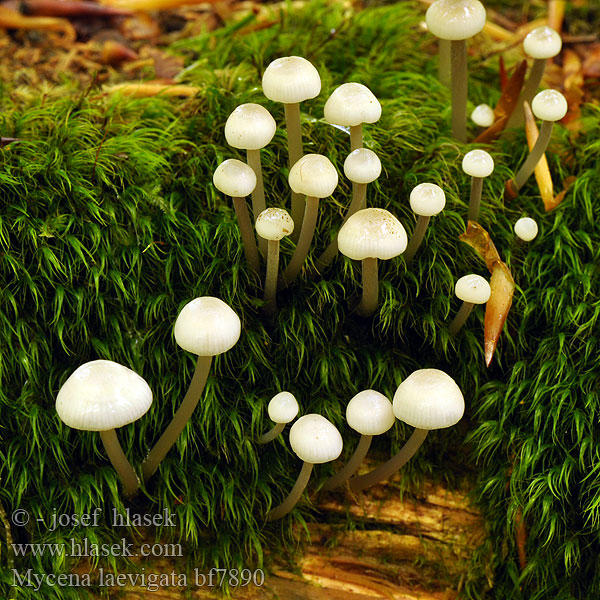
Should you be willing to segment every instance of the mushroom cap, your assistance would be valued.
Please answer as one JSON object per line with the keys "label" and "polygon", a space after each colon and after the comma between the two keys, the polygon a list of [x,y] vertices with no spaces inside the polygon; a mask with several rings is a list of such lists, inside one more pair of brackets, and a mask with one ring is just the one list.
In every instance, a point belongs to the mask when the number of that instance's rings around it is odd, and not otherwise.
{"label": "mushroom cap", "polygon": [[382,167],[379,157],[371,150],[364,148],[359,148],[350,153],[345,160],[344,165],[344,172],[347,178],[352,182],[364,184],[370,183],[378,178],[381,173]]}
{"label": "mushroom cap", "polygon": [[105,431],[121,427],[135,421],[147,412],[152,402],[152,393],[146,381],[132,370],[115,362],[106,360],[95,360],[82,365],[75,370],[60,388],[56,400],[56,410],[61,420],[72,428],[89,431]]}
{"label": "mushroom cap", "polygon": [[256,150],[265,147],[272,139],[276,130],[276,122],[267,109],[258,104],[250,103],[239,105],[231,114],[227,120],[225,127],[225,136],[229,145],[237,149]]}
{"label": "mushroom cap", "polygon": [[480,178],[484,178],[490,175],[494,169],[494,161],[490,154],[483,150],[478,149],[467,152],[463,158],[462,167],[464,172],[473,177]]}
{"label": "mushroom cap", "polygon": [[422,216],[433,216],[442,211],[445,206],[446,200],[444,191],[440,187],[435,184],[429,183],[422,183],[413,188],[410,194],[410,206],[415,213]]}
{"label": "mushroom cap", "polygon": [[219,164],[213,175],[213,183],[218,190],[225,194],[234,198],[242,198],[248,196],[254,191],[257,181],[256,175],[253,169],[245,163],[236,159],[228,159]]}
{"label": "mushroom cap", "polygon": [[320,94],[321,86],[320,77],[315,67],[306,59],[298,56],[290,56],[276,59],[270,63],[263,74],[262,85],[264,95],[270,100],[287,104],[298,103],[315,97]]}
{"label": "mushroom cap", "polygon": [[366,258],[376,258],[386,260],[394,257],[404,252],[408,243],[406,231],[399,220],[387,210],[378,208],[366,208],[358,211],[352,215],[348,219],[342,226],[338,234],[337,242],[339,251],[346,256],[354,260],[362,260]]}
{"label": "mushroom cap", "polygon": [[481,276],[476,274],[469,274],[458,279],[455,285],[455,293],[457,297],[465,302],[476,304],[484,304],[489,300],[491,293],[491,287],[487,280]]}
{"label": "mushroom cap", "polygon": [[290,392],[284,391],[275,395],[270,401],[268,407],[268,415],[273,422],[281,424],[282,423],[286,424],[294,420],[299,411],[299,406],[295,397]]}
{"label": "mushroom cap", "polygon": [[294,192],[308,196],[319,198],[324,198],[330,196],[336,188],[338,181],[338,174],[334,166],[328,158],[319,154],[307,154],[298,160],[290,170],[288,179],[290,186]]}
{"label": "mushroom cap", "polygon": [[538,232],[538,226],[535,220],[531,218],[527,217],[522,218],[518,219],[514,226],[514,230],[516,235],[521,239],[528,242],[533,240],[537,236]]}
{"label": "mushroom cap", "polygon": [[489,127],[493,124],[495,120],[495,116],[494,111],[489,105],[484,103],[476,106],[471,115],[472,121],[477,125],[481,127]]}
{"label": "mushroom cap", "polygon": [[428,9],[426,13],[426,21],[429,31],[438,38],[448,40],[462,40],[467,39],[477,34],[483,29],[486,19],[486,10],[479,0],[436,0]]}
{"label": "mushroom cap", "polygon": [[556,56],[560,51],[562,47],[562,40],[557,31],[546,25],[533,29],[525,38],[523,42],[523,48],[527,55],[535,59],[547,59]]}
{"label": "mushroom cap", "polygon": [[335,460],[341,454],[343,447],[343,440],[337,428],[323,416],[316,414],[308,414],[298,419],[291,428],[289,434],[290,445],[299,458],[305,462],[313,464],[319,464]]}
{"label": "mushroom cap", "polygon": [[538,93],[533,99],[531,105],[532,110],[535,116],[540,119],[546,121],[557,121],[561,119],[565,116],[568,109],[568,104],[563,94],[555,90],[548,89]]}
{"label": "mushroom cap", "polygon": [[277,241],[291,234],[294,229],[294,223],[292,218],[285,209],[270,207],[261,212],[258,216],[255,223],[256,230],[259,236],[264,239]]}
{"label": "mushroom cap", "polygon": [[463,394],[454,380],[443,371],[436,369],[422,369],[414,372],[405,379],[396,390],[393,402],[394,413],[397,418],[416,428],[428,430],[450,427],[456,423],[462,418],[465,408]]}
{"label": "mushroom cap", "polygon": [[238,341],[241,331],[241,322],[237,314],[223,301],[214,297],[206,296],[194,299],[185,305],[177,317],[174,328],[174,333],[177,344],[183,349],[200,356],[214,356],[225,352],[233,347]]}
{"label": "mushroom cap", "polygon": [[350,427],[362,435],[379,435],[384,433],[392,427],[395,421],[395,416],[393,410],[392,404],[386,396],[372,389],[368,389],[360,392],[353,397],[349,402],[346,409],[346,419]]}
{"label": "mushroom cap", "polygon": [[334,90],[328,99],[324,107],[324,112],[325,120],[330,123],[342,126],[355,126],[365,123],[373,123],[380,119],[382,109],[380,103],[368,87],[359,83],[350,82],[342,84]]}

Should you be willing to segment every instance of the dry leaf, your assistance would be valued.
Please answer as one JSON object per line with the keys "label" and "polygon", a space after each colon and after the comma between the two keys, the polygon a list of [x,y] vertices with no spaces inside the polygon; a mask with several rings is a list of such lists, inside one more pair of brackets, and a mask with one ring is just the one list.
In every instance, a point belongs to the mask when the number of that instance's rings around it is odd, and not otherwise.
{"label": "dry leaf", "polygon": [[87,0],[23,0],[20,4],[20,10],[24,15],[33,16],[74,17],[78,16],[83,17],[101,17],[124,16],[130,15],[132,12],[109,6],[103,6],[95,2]]}
{"label": "dry leaf", "polygon": [[588,46],[585,58],[582,67],[583,76],[586,78],[600,78],[600,43],[595,43]]}
{"label": "dry leaf", "polygon": [[63,39],[66,44],[70,44],[74,42],[76,38],[76,34],[75,30],[68,20],[60,18],[36,16],[29,17],[9,8],[0,6],[0,28],[44,30],[58,31],[63,33]]}
{"label": "dry leaf", "polygon": [[199,93],[200,88],[186,85],[179,85],[151,82],[144,83],[126,83],[113,86],[105,89],[109,93],[113,93],[118,92],[125,95],[141,98],[155,96],[159,94],[164,96],[193,97]]}
{"label": "dry leaf", "polygon": [[567,192],[571,185],[578,179],[574,176],[569,176],[564,182],[564,188],[553,200],[546,208],[547,212],[557,207],[563,200]]}
{"label": "dry leaf", "polygon": [[581,127],[581,106],[583,99],[583,67],[580,59],[576,52],[568,48],[563,51],[563,92],[568,104],[568,112],[561,122],[571,130],[578,131]]}

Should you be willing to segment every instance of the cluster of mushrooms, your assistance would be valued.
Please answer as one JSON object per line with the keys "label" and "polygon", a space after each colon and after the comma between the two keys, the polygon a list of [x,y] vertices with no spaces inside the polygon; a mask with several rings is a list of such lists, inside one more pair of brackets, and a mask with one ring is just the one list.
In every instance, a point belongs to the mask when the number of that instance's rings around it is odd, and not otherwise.
{"label": "cluster of mushrooms", "polygon": [[[299,103],[319,95],[322,83],[315,67],[302,57],[292,56],[275,59],[264,72],[262,84],[265,97],[284,106],[289,158],[290,211],[266,205],[260,150],[270,143],[276,131],[276,121],[266,108],[257,104],[242,104],[231,113],[225,127],[225,138],[232,147],[246,151],[246,162],[228,158],[213,173],[214,186],[233,200],[248,268],[262,284],[264,262],[264,312],[271,317],[277,312],[276,292],[291,285],[302,270],[310,250],[318,219],[319,201],[332,195],[338,185],[338,171],[327,156],[303,153]],[[409,203],[417,218],[410,239],[402,223],[386,209],[367,206],[367,185],[380,177],[382,166],[375,152],[363,147],[363,125],[378,121],[383,108],[368,87],[351,81],[335,89],[324,106],[324,120],[349,133],[350,147],[342,169],[352,184],[352,196],[336,237],[313,262],[321,273],[339,253],[361,262],[363,286],[357,312],[366,318],[378,309],[378,260],[389,260],[402,254],[407,263],[413,260],[425,236],[430,219],[445,209],[445,193],[438,185],[423,181],[410,192]],[[389,477],[411,458],[423,442],[429,430],[450,427],[460,420],[464,412],[464,397],[451,376],[438,369],[418,369],[398,386],[392,402],[377,390],[365,389],[350,399],[346,411],[347,424],[361,435],[353,455],[322,487],[328,491],[347,482],[351,490],[358,492]],[[132,498],[140,488],[140,480],[121,448],[115,430],[142,417],[152,405],[152,393],[146,381],[126,367],[104,359],[83,364],[66,381],[57,395],[56,408],[61,419],[73,428],[100,432],[105,449],[123,484],[125,495]],[[175,321],[174,332],[177,345],[198,357],[191,384],[173,419],[140,466],[144,483],[151,478],[184,429],[202,395],[213,358],[235,346],[241,334],[241,319],[227,304],[215,297],[200,297],[186,304]],[[485,23],[485,9],[479,0],[435,0],[426,13],[428,30],[440,39],[440,79],[452,87],[452,131],[457,140],[466,142],[467,70],[466,39],[479,32]],[[554,122],[566,115],[566,99],[556,90],[538,92],[546,59],[560,52],[560,36],[546,26],[531,31],[523,45],[534,63],[520,100],[524,111],[530,107],[543,124],[537,141],[518,173],[506,185],[507,193],[515,194],[529,178],[548,144]],[[278,520],[290,511],[302,495],[314,465],[336,460],[343,449],[342,435],[332,423],[319,414],[305,414],[290,427],[289,443],[304,465],[290,494],[267,514],[267,520]],[[384,434],[398,418],[416,429],[397,455],[366,475],[356,475],[374,436]],[[463,304],[449,325],[450,334],[456,335],[476,304],[485,304],[491,296],[490,283],[478,274],[468,274],[457,280],[454,291]],[[485,179],[494,171],[494,160],[486,150],[477,149],[464,154],[461,168],[472,178],[468,220],[477,222]],[[286,390],[272,397],[267,412],[275,425],[255,442],[263,445],[276,439],[300,411],[297,400]],[[535,238],[539,228],[534,220],[525,216],[515,223],[515,234],[528,242]],[[297,244],[288,264],[280,270],[279,243],[287,235]],[[480,104],[471,117],[480,126],[489,126],[495,117],[490,107]],[[523,115],[519,109],[510,119],[517,125]],[[251,196],[251,212],[245,197]]]}

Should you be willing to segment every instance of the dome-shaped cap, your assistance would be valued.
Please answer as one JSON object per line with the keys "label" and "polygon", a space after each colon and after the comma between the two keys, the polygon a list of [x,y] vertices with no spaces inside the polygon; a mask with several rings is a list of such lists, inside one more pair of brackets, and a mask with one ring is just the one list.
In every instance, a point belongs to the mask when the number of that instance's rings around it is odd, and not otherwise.
{"label": "dome-shaped cap", "polygon": [[152,402],[152,393],[145,380],[129,368],[109,360],[95,360],[82,365],[75,370],[59,390],[56,401],[56,410],[62,421],[72,428],[89,431],[105,431],[121,427],[135,421],[147,412]]}
{"label": "dome-shaped cap", "polygon": [[392,404],[388,398],[382,394],[374,390],[369,389],[360,392],[353,397],[347,405],[346,414],[346,420],[351,428],[363,435],[379,435],[384,433],[392,427],[395,421],[395,416],[393,412]]}
{"label": "dome-shaped cap", "polygon": [[546,121],[557,121],[561,119],[565,116],[568,109],[568,104],[563,94],[555,90],[548,89],[538,93],[532,100],[531,108],[535,116],[540,119]]}
{"label": "dome-shaped cap", "polygon": [[261,238],[269,240],[280,240],[284,237],[289,235],[293,232],[294,224],[292,218],[286,210],[279,208],[271,208],[266,209],[259,214],[255,223],[256,231]]}
{"label": "dome-shaped cap", "polygon": [[528,217],[524,217],[517,220],[514,226],[514,230],[516,235],[521,239],[528,242],[534,240],[538,233],[538,226],[535,220]]}
{"label": "dome-shaped cap", "polygon": [[182,348],[199,356],[214,356],[227,351],[237,343],[241,332],[241,322],[236,313],[223,301],[214,297],[207,296],[194,299],[183,307],[177,318],[174,328],[174,333],[177,344]]}
{"label": "dome-shaped cap", "polygon": [[213,175],[213,183],[218,190],[225,194],[234,198],[242,198],[248,196],[254,191],[257,181],[256,175],[253,169],[248,165],[236,159],[227,159],[218,166]]}
{"label": "dome-shaped cap", "polygon": [[464,399],[461,391],[453,379],[443,371],[436,369],[422,369],[414,372],[401,383],[395,394],[393,402],[393,409],[396,417],[415,428],[429,430],[449,427],[457,423],[462,417],[464,413]]}
{"label": "dome-shaped cap", "polygon": [[296,56],[278,58],[269,64],[263,75],[262,84],[264,95],[273,101],[289,104],[297,103],[317,96],[321,89],[321,80],[315,67],[306,59]]}
{"label": "dome-shaped cap", "polygon": [[377,179],[381,173],[382,168],[380,160],[374,152],[365,148],[359,148],[350,153],[345,160],[344,165],[344,172],[346,176],[350,181],[363,184],[370,183]]}
{"label": "dome-shaped cap", "polygon": [[299,411],[299,406],[295,397],[290,392],[284,391],[274,396],[270,401],[268,407],[268,414],[271,420],[276,423],[288,423],[294,420]]}
{"label": "dome-shaped cap", "polygon": [[415,213],[422,216],[433,216],[442,211],[445,206],[446,200],[444,191],[440,187],[435,184],[429,183],[422,183],[413,188],[410,195],[410,206]]}
{"label": "dome-shaped cap", "polygon": [[462,40],[467,39],[477,34],[483,29],[486,19],[486,12],[482,3],[477,0],[436,0],[428,9],[426,13],[426,21],[429,31],[438,38],[448,40]]}
{"label": "dome-shaped cap", "polygon": [[296,193],[318,198],[324,198],[330,196],[336,188],[338,181],[338,175],[336,169],[328,158],[319,154],[306,154],[294,164],[289,173],[289,183],[292,190]]}
{"label": "dome-shaped cap", "polygon": [[342,126],[355,126],[365,123],[374,123],[380,118],[382,110],[379,102],[369,88],[359,83],[350,82],[343,84],[334,90],[324,106],[324,112],[325,120],[330,123]]}
{"label": "dome-shaped cap", "polygon": [[475,274],[470,274],[462,277],[455,283],[455,295],[461,300],[475,304],[484,304],[489,300],[491,293],[491,287],[487,280],[479,275]]}
{"label": "dome-shaped cap", "polygon": [[472,150],[463,156],[462,167],[464,172],[473,177],[480,178],[484,178],[490,175],[494,169],[494,161],[490,154],[483,150]]}
{"label": "dome-shaped cap", "polygon": [[276,122],[267,109],[260,105],[252,103],[240,105],[232,112],[227,120],[225,127],[225,136],[228,143],[232,147],[240,149],[253,150],[261,149],[271,142],[276,130]]}
{"label": "dome-shaped cap", "polygon": [[546,25],[534,29],[526,36],[523,42],[524,51],[529,56],[535,59],[547,59],[556,56],[560,51],[562,47],[562,40],[557,31]]}
{"label": "dome-shaped cap", "polygon": [[323,416],[316,414],[309,414],[298,419],[290,429],[289,438],[292,449],[303,462],[314,464],[319,464],[335,460],[341,454],[343,447],[343,440],[337,428]]}
{"label": "dome-shaped cap", "polygon": [[406,231],[398,219],[387,210],[378,208],[366,208],[358,211],[348,218],[340,230],[337,239],[339,252],[354,260],[362,260],[366,258],[390,259],[404,252],[408,242]]}
{"label": "dome-shaped cap", "polygon": [[495,120],[495,116],[494,111],[488,104],[481,104],[476,106],[471,115],[471,118],[474,123],[480,127],[489,127],[493,124]]}

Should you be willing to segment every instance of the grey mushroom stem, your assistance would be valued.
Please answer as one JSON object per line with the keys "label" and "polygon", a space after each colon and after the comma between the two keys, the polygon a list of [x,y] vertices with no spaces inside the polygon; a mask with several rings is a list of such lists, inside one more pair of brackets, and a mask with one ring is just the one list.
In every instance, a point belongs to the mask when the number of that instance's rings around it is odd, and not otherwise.
{"label": "grey mushroom stem", "polygon": [[304,462],[301,470],[296,482],[291,491],[284,501],[279,505],[270,511],[267,515],[266,520],[271,521],[277,520],[281,518],[291,511],[300,498],[307,485],[309,479],[314,465],[311,463]]}
{"label": "grey mushroom stem", "polygon": [[259,438],[258,443],[263,444],[267,443],[273,440],[282,433],[286,425],[285,423],[276,423],[270,430],[264,434]]}
{"label": "grey mushroom stem", "polygon": [[243,245],[244,253],[247,264],[253,273],[260,277],[260,260],[253,228],[251,222],[245,198],[241,198],[233,197],[233,203],[237,218]]}
{"label": "grey mushroom stem", "polygon": [[[284,104],[286,126],[288,142],[289,169],[303,156],[302,136],[301,132],[300,111],[300,107],[299,103],[293,103],[291,104]],[[292,191],[291,210],[291,215],[294,223],[302,222],[305,208],[303,195]],[[290,237],[294,241],[299,240],[299,232],[293,231]]]}
{"label": "grey mushroom stem", "polygon": [[517,191],[523,186],[534,171],[536,166],[542,157],[547,147],[550,140],[553,128],[554,122],[550,121],[543,121],[540,130],[539,136],[535,144],[525,162],[516,174],[514,181],[514,185]]}
{"label": "grey mushroom stem", "polygon": [[407,264],[411,262],[421,244],[430,220],[430,216],[419,215],[413,234],[404,253],[404,257]]}
{"label": "grey mushroom stem", "polygon": [[514,110],[505,127],[507,129],[513,127],[521,126],[524,121],[524,113],[521,108],[526,100],[530,105],[540,85],[545,69],[547,59],[534,59],[529,77],[525,83],[518,100],[516,104],[516,109]]}
{"label": "grey mushroom stem", "polygon": [[122,482],[125,495],[129,498],[134,496],[137,492],[140,486],[140,482],[135,471],[127,459],[119,442],[115,429],[112,429],[104,431],[100,431],[100,436],[107,454],[118,475]]}
{"label": "grey mushroom stem", "polygon": [[145,483],[149,480],[176,441],[194,412],[206,384],[213,356],[198,356],[196,367],[188,390],[181,404],[169,425],[142,463],[142,472]]}
{"label": "grey mushroom stem", "polygon": [[451,67],[452,123],[452,134],[454,138],[460,142],[465,143],[467,138],[467,131],[466,127],[467,119],[467,95],[468,91],[467,66],[467,53],[465,40],[451,40]]}
{"label": "grey mushroom stem", "polygon": [[[247,155],[247,163],[253,170],[256,176],[256,186],[251,195],[252,201],[253,220],[255,221],[259,214],[266,209],[266,205],[264,191],[264,186],[262,174],[262,169],[260,149],[249,149],[246,151]],[[258,243],[262,255],[265,256],[267,247],[266,240],[259,238]]]}
{"label": "grey mushroom stem", "polygon": [[368,257],[362,260],[362,298],[357,310],[363,316],[370,316],[378,309],[378,263],[377,258]]}
{"label": "grey mushroom stem", "polygon": [[422,445],[429,431],[416,428],[409,439],[397,454],[374,470],[367,474],[360,476],[353,477],[350,481],[350,488],[353,492],[357,493],[379,482],[387,479],[401,468],[410,460]]}
{"label": "grey mushroom stem", "polygon": [[483,185],[483,178],[479,177],[472,177],[470,199],[469,203],[468,218],[469,221],[478,221],[479,213],[480,209]]}
{"label": "grey mushroom stem", "polygon": [[264,295],[264,310],[266,314],[270,316],[276,313],[277,307],[276,298],[279,262],[279,240],[268,240],[267,251],[267,262]]}
{"label": "grey mushroom stem", "polygon": [[355,150],[363,147],[363,135],[362,124],[354,126],[350,126],[350,134],[351,148],[351,152]]}
{"label": "grey mushroom stem", "polygon": [[341,485],[351,477],[358,470],[369,450],[373,436],[369,435],[361,435],[360,441],[352,456],[346,465],[326,482],[322,488],[325,491],[330,491]]}
{"label": "grey mushroom stem", "polygon": [[463,326],[474,307],[474,303],[470,302],[463,301],[463,303],[452,321],[448,327],[450,335],[455,336],[462,327]]}

